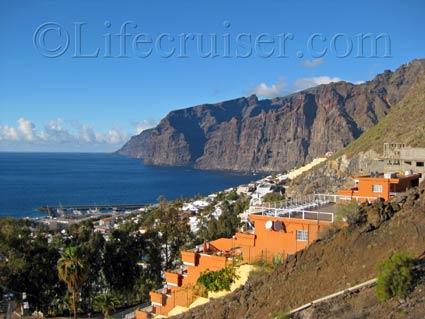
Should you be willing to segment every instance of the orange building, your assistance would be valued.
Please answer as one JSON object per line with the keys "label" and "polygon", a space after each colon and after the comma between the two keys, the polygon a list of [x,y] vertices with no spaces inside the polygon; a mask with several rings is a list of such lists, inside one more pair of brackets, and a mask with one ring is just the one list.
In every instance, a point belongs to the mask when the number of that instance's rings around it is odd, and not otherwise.
{"label": "orange building", "polygon": [[[219,270],[235,262],[240,263],[251,263],[260,259],[270,261],[275,255],[279,254],[286,257],[306,247],[317,238],[321,228],[332,223],[333,219],[327,215],[321,218],[316,214],[316,219],[309,219],[306,214],[293,214],[286,217],[258,214],[250,214],[249,218],[255,229],[248,232],[238,232],[231,238],[221,238],[199,247],[192,251],[181,251],[183,266],[180,270],[165,273],[167,287],[150,293],[152,306],[151,313],[155,314],[166,315],[176,306],[188,307],[195,299],[193,288],[202,272]],[[141,311],[137,311],[137,319],[148,318],[149,313]]]}
{"label": "orange building", "polygon": [[412,187],[418,186],[419,182],[420,174],[412,174],[406,175],[399,173],[387,173],[371,176],[363,176],[355,178],[356,183],[356,187],[349,189],[342,189],[337,193],[342,197],[349,197],[360,201],[373,200],[380,197],[387,200],[401,192],[403,192]]}
{"label": "orange building", "polygon": [[[388,173],[379,175],[355,177],[356,187],[346,190],[339,190],[338,195],[319,195],[319,200],[291,205],[280,206],[273,203],[266,207],[255,207],[249,217],[249,221],[253,226],[251,231],[237,233],[231,238],[221,238],[202,245],[191,251],[181,251],[183,266],[180,270],[165,272],[166,286],[162,289],[150,293],[152,307],[147,311],[140,310],[136,312],[136,319],[145,319],[152,315],[167,315],[176,306],[188,307],[197,297],[193,289],[197,280],[202,272],[219,270],[235,262],[240,263],[252,263],[258,260],[271,261],[275,255],[286,257],[303,249],[317,239],[321,229],[334,222],[334,214],[326,211],[332,211],[335,207],[335,203],[341,200],[355,199],[359,201],[372,201],[381,196],[386,200],[397,194],[418,185],[421,174],[409,174]],[[313,209],[317,211],[308,210]]]}

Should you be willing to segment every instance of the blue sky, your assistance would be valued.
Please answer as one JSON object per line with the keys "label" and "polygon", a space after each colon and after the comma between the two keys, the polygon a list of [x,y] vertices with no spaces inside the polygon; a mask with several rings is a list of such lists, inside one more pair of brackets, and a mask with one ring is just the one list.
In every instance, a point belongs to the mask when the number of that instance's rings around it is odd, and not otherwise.
{"label": "blue sky", "polygon": [[[415,58],[423,58],[425,51],[425,23],[423,17],[425,6],[424,1],[291,1],[287,0],[243,1],[233,0],[197,1],[193,0],[175,1],[36,0],[0,0],[0,151],[113,151],[137,132],[155,124],[171,110],[200,104],[217,102],[255,93],[263,98],[282,95],[311,86],[343,79],[354,83],[368,80],[385,69],[393,69]],[[358,34],[383,35],[378,42],[376,55],[370,49],[369,42],[364,41],[364,55],[358,53]],[[217,41],[216,57],[201,55],[208,53],[209,43],[215,37]],[[182,52],[181,34],[195,37],[186,41],[186,53]],[[200,51],[198,43],[201,36],[204,41],[204,51]],[[98,48],[98,57],[82,56],[94,54]],[[282,49],[282,39],[286,36],[285,49]],[[67,36],[70,44],[65,47]],[[137,36],[140,42],[133,44]],[[225,43],[231,43],[228,51]]]}

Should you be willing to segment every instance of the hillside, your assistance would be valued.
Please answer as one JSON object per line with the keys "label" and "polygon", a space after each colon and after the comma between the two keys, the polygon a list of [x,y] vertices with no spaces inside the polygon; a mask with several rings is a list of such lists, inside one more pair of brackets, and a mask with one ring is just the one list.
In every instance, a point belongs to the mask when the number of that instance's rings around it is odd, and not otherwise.
{"label": "hillside", "polygon": [[348,177],[357,173],[362,172],[380,171],[380,167],[375,160],[382,153],[383,143],[396,142],[402,142],[413,147],[425,147],[425,117],[421,115],[425,113],[425,72],[421,72],[417,77],[416,82],[408,91],[403,99],[393,107],[390,113],[375,126],[364,133],[356,140],[340,151],[335,154],[332,158],[297,178],[292,182],[288,191],[290,193],[310,193],[314,190],[316,192],[334,192],[342,185],[346,182]]}
{"label": "hillside", "polygon": [[[394,251],[405,250],[418,257],[424,253],[425,245],[425,182],[420,187],[411,190],[406,194],[389,202],[377,201],[372,204],[363,204],[359,210],[364,219],[363,224],[349,228],[343,228],[327,235],[293,256],[282,265],[274,268],[271,272],[260,271],[251,276],[243,287],[225,298],[213,300],[206,305],[195,308],[175,318],[208,318],[212,319],[237,318],[270,318],[277,314],[282,314],[313,300],[376,277],[376,265],[391,256]],[[331,308],[322,310],[325,316],[306,316],[301,318],[329,318],[325,315],[335,318],[391,318],[390,314],[400,308],[397,297],[381,305],[372,290],[366,297],[359,301],[360,305],[346,304],[344,300],[334,300]],[[406,318],[419,318],[425,316],[425,308],[421,307],[423,293],[415,289],[408,299],[408,303],[416,306],[402,308]],[[361,303],[368,304],[363,309]],[[344,317],[344,308],[348,315]]]}
{"label": "hillside", "polygon": [[350,157],[356,154],[370,150],[374,150],[378,152],[382,152],[382,145],[387,142],[396,142],[401,141],[413,147],[425,147],[425,117],[423,116],[425,111],[425,72],[421,72],[418,76],[416,83],[411,87],[404,98],[397,105],[393,107],[390,113],[374,127],[370,129],[363,134],[358,139],[354,141],[347,147],[341,151],[340,155],[344,154]]}
{"label": "hillside", "polygon": [[398,298],[394,298],[386,302],[377,302],[375,295],[375,287],[360,290],[359,292],[336,298],[328,302],[316,305],[307,310],[301,312],[292,317],[295,319],[305,319],[309,318],[320,319],[340,319],[363,318],[398,318],[411,319],[424,318],[425,314],[425,277],[422,277],[419,281],[407,300],[403,300]]}
{"label": "hillside", "polygon": [[400,102],[425,67],[425,60],[416,60],[402,66],[393,72],[388,70],[365,83],[357,85],[345,82],[330,83],[271,100],[260,100],[254,95],[214,104],[205,104],[170,112],[155,128],[143,132],[129,141],[118,153],[134,157],[142,157],[146,164],[184,166],[190,165],[201,169],[280,171],[299,166],[329,151],[339,150],[357,138],[364,132],[375,125],[386,116],[394,105]]}

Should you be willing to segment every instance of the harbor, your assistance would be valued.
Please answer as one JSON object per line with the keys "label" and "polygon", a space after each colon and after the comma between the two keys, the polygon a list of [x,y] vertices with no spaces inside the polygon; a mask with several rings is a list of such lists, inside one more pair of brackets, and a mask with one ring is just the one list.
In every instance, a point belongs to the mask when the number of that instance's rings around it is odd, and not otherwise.
{"label": "harbor", "polygon": [[86,216],[89,214],[96,214],[116,212],[117,213],[131,212],[137,210],[143,210],[149,207],[155,205],[151,203],[144,203],[142,204],[120,204],[98,205],[73,205],[61,206],[63,205],[55,206],[44,206],[37,208],[37,211],[45,213],[50,217],[78,216]]}

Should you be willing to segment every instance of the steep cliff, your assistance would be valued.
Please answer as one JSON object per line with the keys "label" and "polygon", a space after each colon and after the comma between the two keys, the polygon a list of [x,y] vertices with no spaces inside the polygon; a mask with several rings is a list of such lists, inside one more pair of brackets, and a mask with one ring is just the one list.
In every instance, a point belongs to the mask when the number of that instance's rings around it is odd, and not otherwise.
{"label": "steep cliff", "polygon": [[423,115],[425,112],[425,70],[417,75],[416,81],[411,87],[400,102],[393,106],[390,113],[381,121],[343,149],[335,154],[325,162],[321,164],[309,171],[299,176],[290,183],[287,191],[290,195],[301,194],[305,194],[315,192],[329,192],[334,193],[349,180],[349,176],[367,173],[374,171],[382,171],[383,167],[383,163],[375,160],[382,155],[383,143],[401,142],[413,147],[425,147],[425,118]]}
{"label": "steep cliff", "polygon": [[145,154],[147,147],[147,143],[151,135],[152,129],[147,129],[140,133],[139,135],[133,136],[131,138],[121,149],[117,151],[118,154],[125,155],[131,157],[139,158],[143,157],[143,154]]}
{"label": "steep cliff", "polygon": [[244,97],[215,104],[206,104],[171,112],[159,123],[157,127],[132,138],[118,153],[135,157],[143,157],[146,164],[183,166],[189,165],[204,169],[280,171],[290,169],[325,153],[341,149],[377,123],[389,113],[392,106],[401,100],[411,86],[415,83],[417,76],[425,67],[425,60],[416,60],[402,66],[393,72],[387,70],[370,81],[357,85],[345,82],[333,83],[312,88],[280,98],[262,100],[258,100],[256,96]]}

